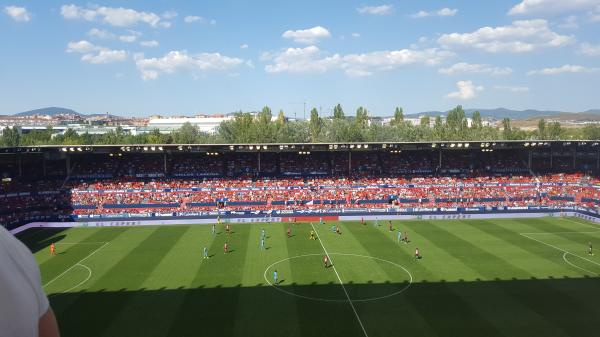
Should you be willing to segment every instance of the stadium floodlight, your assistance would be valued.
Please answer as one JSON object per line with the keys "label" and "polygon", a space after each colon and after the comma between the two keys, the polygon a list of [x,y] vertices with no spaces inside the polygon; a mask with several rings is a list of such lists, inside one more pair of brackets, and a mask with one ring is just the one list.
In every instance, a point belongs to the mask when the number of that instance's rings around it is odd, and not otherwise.
{"label": "stadium floodlight", "polygon": [[148,151],[148,147],[143,147],[143,151]]}
{"label": "stadium floodlight", "polygon": [[366,149],[370,147],[369,146],[368,144],[364,144],[364,148]]}
{"label": "stadium floodlight", "polygon": [[463,143],[459,143],[458,142],[457,147],[461,148],[463,145]]}
{"label": "stadium floodlight", "polygon": [[233,145],[230,145],[229,148],[232,152],[235,148]]}
{"label": "stadium floodlight", "polygon": [[65,147],[64,147],[60,149],[62,150],[60,151],[66,152],[69,150]]}
{"label": "stadium floodlight", "polygon": [[524,147],[529,147],[530,143],[526,142],[525,144],[524,142]]}
{"label": "stadium floodlight", "polygon": [[78,152],[82,152],[83,151],[81,147],[77,147],[77,150]]}
{"label": "stadium floodlight", "polygon": [[359,144],[357,146],[358,149],[362,148],[362,146],[363,145]]}
{"label": "stadium floodlight", "polygon": [[436,143],[432,143],[431,146],[432,148],[436,148],[437,146],[437,144]]}
{"label": "stadium floodlight", "polygon": [[334,149],[338,149],[338,145],[336,143],[334,146]]}
{"label": "stadium floodlight", "polygon": [[263,145],[263,149],[266,150],[267,150],[267,146],[265,145]]}
{"label": "stadium floodlight", "polygon": [[70,152],[75,152],[75,148],[72,147],[70,148],[69,149]]}
{"label": "stadium floodlight", "polygon": [[353,149],[354,148],[354,144],[351,144],[350,147],[350,149]]}
{"label": "stadium floodlight", "polygon": [[163,147],[161,146],[159,146],[158,149],[159,151],[163,151]]}
{"label": "stadium floodlight", "polygon": [[455,143],[451,143],[450,146],[452,148],[453,148],[457,145]]}
{"label": "stadium floodlight", "polygon": [[464,146],[465,148],[469,148],[470,147],[470,143],[465,143]]}
{"label": "stadium floodlight", "polygon": [[250,150],[253,150],[254,148],[253,144],[252,146],[251,144],[249,147]]}

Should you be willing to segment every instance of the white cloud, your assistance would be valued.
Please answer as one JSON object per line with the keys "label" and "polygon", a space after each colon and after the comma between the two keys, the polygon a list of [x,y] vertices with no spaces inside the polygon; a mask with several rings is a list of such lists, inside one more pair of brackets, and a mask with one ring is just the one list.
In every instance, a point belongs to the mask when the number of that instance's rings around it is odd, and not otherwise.
{"label": "white cloud", "polygon": [[21,22],[27,22],[31,20],[31,15],[25,7],[12,6],[8,6],[4,8],[4,12],[11,17],[14,21]]}
{"label": "white cloud", "polygon": [[441,9],[436,11],[432,11],[428,12],[422,10],[410,16],[414,18],[436,17],[449,17],[454,16],[458,13],[458,9],[443,8]]}
{"label": "white cloud", "polygon": [[170,23],[162,21],[160,17],[156,14],[151,12],[141,12],[131,9],[120,7],[116,8],[112,7],[90,7],[86,8],[71,4],[69,5],[63,5],[61,8],[61,15],[66,19],[73,20],[98,21],[117,27],[127,27],[136,25],[140,23],[144,23],[154,27],[161,27],[168,28]]}
{"label": "white cloud", "polygon": [[270,73],[323,73],[332,70],[342,70],[349,76],[368,76],[377,71],[388,71],[401,67],[415,64],[436,65],[453,55],[453,53],[436,49],[415,50],[407,49],[388,51],[378,51],[369,53],[340,55],[341,54],[326,55],[320,51],[318,47],[313,45],[303,48],[289,48],[280,52],[263,54],[261,59],[271,61],[264,69]]}
{"label": "white cloud", "polygon": [[98,46],[97,46],[85,40],[80,40],[82,41],[74,42],[69,42],[67,46],[67,50],[65,50],[69,53],[88,53],[100,50],[103,48]]}
{"label": "white cloud", "polygon": [[530,91],[529,87],[517,86],[505,86],[497,85],[493,87],[495,88],[494,89],[503,91],[507,91],[513,93],[525,93]]}
{"label": "white cloud", "polygon": [[581,54],[588,56],[600,56],[600,45],[596,45],[585,42],[581,44],[578,52]]}
{"label": "white cloud", "polygon": [[248,47],[248,44],[242,44],[241,46],[240,44],[240,49],[248,49],[249,45]]}
{"label": "white cloud", "polygon": [[472,64],[461,62],[453,65],[447,68],[441,68],[437,71],[441,74],[448,75],[454,75],[466,73],[472,73],[487,74],[495,76],[512,74],[513,70],[508,67],[493,67],[487,64]]}
{"label": "white cloud", "polygon": [[87,34],[88,36],[97,38],[102,39],[111,39],[115,38],[115,35],[109,31],[96,28],[92,28]]}
{"label": "white cloud", "polygon": [[291,31],[293,30],[289,30],[283,33],[282,36],[283,38],[290,39],[298,43],[308,44],[312,44],[317,42],[322,39],[331,37],[330,33],[325,27],[317,26],[309,29]]}
{"label": "white cloud", "polygon": [[537,19],[535,20],[526,20],[514,21],[511,25],[495,27],[484,27],[470,33],[458,33],[444,34],[438,39],[438,43],[448,48],[468,48],[477,49],[492,53],[504,52],[513,53],[517,53],[530,52],[541,48],[560,47],[574,42],[575,38],[571,36],[560,35],[550,29],[547,20]]}
{"label": "white cloud", "polygon": [[196,55],[190,55],[185,51],[171,51],[164,56],[159,58],[145,58],[143,54],[138,54],[134,57],[136,65],[144,80],[149,80],[158,78],[162,74],[172,74],[179,71],[191,71],[194,76],[199,73],[212,70],[228,70],[243,64],[244,60],[237,58],[225,56],[218,53],[204,53]]}
{"label": "white cloud", "polygon": [[197,22],[199,21],[203,21],[204,19],[202,17],[198,16],[187,16],[184,18],[184,22],[189,23]]}
{"label": "white cloud", "polygon": [[170,10],[171,11],[167,11],[162,14],[162,17],[168,20],[170,20],[178,16],[178,13],[174,11]]}
{"label": "white cloud", "polygon": [[560,28],[567,29],[577,29],[579,28],[578,17],[574,15],[570,15],[563,20],[563,22],[558,25]]}
{"label": "white cloud", "polygon": [[159,42],[155,40],[150,40],[148,41],[141,41],[140,44],[141,46],[146,47],[157,47],[159,46]]}
{"label": "white cloud", "polygon": [[103,64],[117,62],[125,61],[128,55],[126,51],[122,50],[111,50],[105,49],[107,50],[101,50],[96,54],[87,54],[83,55],[81,59],[82,61],[94,64]]}
{"label": "white cloud", "polygon": [[600,4],[600,0],[523,0],[523,1],[511,8],[508,14],[511,15],[529,15],[552,14],[562,14],[568,12],[596,9]]}
{"label": "white cloud", "polygon": [[79,53],[84,54],[81,58],[82,61],[94,64],[102,64],[122,61],[126,60],[128,55],[126,51],[122,50],[113,50],[100,46],[95,45],[86,40],[82,40],[77,42],[69,42],[66,51],[69,53]]}
{"label": "white cloud", "polygon": [[121,42],[131,43],[135,42],[137,40],[138,36],[134,35],[123,35],[118,37]]}
{"label": "white cloud", "polygon": [[483,91],[483,86],[476,86],[470,81],[459,81],[456,83],[458,91],[450,93],[445,96],[448,98],[455,98],[463,100],[468,100],[472,99],[476,97],[477,92]]}
{"label": "white cloud", "polygon": [[526,73],[529,75],[556,75],[566,73],[594,73],[600,71],[600,68],[588,68],[583,66],[566,64],[560,67],[555,67],[545,68],[538,70],[533,70]]}
{"label": "white cloud", "polygon": [[362,14],[381,15],[387,15],[392,13],[393,11],[393,6],[391,5],[382,5],[378,6],[365,6],[358,8],[357,9],[358,13]]}
{"label": "white cloud", "polygon": [[361,34],[357,33],[353,33],[350,35],[354,38],[360,38],[361,36]]}

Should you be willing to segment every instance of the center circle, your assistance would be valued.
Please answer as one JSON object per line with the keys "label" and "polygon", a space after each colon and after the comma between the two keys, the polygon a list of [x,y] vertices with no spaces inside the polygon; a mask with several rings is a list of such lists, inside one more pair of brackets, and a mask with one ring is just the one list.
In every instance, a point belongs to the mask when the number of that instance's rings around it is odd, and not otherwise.
{"label": "center circle", "polygon": [[[284,284],[274,285],[267,275],[272,274],[278,264],[288,261],[292,263],[298,263],[302,260],[314,260],[304,264],[304,267],[310,266],[312,270],[304,269],[306,274],[315,273],[315,278],[319,278],[324,267],[320,260],[323,254],[305,254],[282,259],[273,263],[266,268],[263,275],[266,282],[276,290],[289,295],[310,300],[328,302],[345,302],[349,301],[344,292],[348,294],[352,302],[364,302],[385,299],[402,293],[411,286],[413,279],[412,275],[404,266],[391,261],[367,255],[339,253],[330,253],[335,266],[338,260],[350,259],[354,261],[349,266],[348,274],[354,274],[354,277],[364,277],[359,272],[360,263],[355,259],[371,259],[378,263],[381,268],[392,268],[391,273],[397,275],[396,279],[375,281],[371,280],[345,280],[341,277],[345,289],[342,288],[333,269],[329,277],[329,282],[319,284],[314,280],[307,280],[307,284]],[[279,282],[285,282],[285,275],[280,275]],[[367,292],[367,296],[357,296],[356,292],[361,293]],[[331,298],[331,292],[337,292],[338,296]],[[331,284],[338,288],[331,290]],[[335,282],[331,280],[335,277]]]}

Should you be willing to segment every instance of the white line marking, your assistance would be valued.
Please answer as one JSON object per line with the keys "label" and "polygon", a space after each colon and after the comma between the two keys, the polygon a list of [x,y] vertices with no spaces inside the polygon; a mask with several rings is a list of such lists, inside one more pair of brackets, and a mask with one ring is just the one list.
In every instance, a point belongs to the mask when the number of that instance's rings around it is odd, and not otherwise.
{"label": "white line marking", "polygon": [[349,295],[341,279],[339,274],[336,269],[334,264],[325,247],[320,236],[317,231],[312,222],[311,221],[311,226],[315,232],[317,236],[317,238],[325,253],[331,263],[331,265],[340,283],[351,307],[360,325],[365,336],[366,337],[368,337],[368,335],[361,320]]}
{"label": "white line marking", "polygon": [[[267,276],[267,272],[274,266],[282,262],[305,257],[316,256],[321,256],[321,254],[306,254],[285,258],[275,262],[268,266],[264,271],[263,276],[266,282],[277,290],[292,296],[310,300],[326,302],[346,302],[346,299],[330,299],[313,297],[297,294],[275,286],[270,282]],[[413,276],[406,268],[401,265],[388,260],[366,255],[339,253],[331,253],[331,255],[350,256],[368,258],[388,263],[404,270],[408,275],[410,279],[409,284],[397,291],[387,295],[376,297],[361,299],[354,299],[353,302],[365,302],[374,301],[391,297],[400,294],[409,288],[413,281]]]}
{"label": "white line marking", "polygon": [[565,252],[563,255],[563,260],[568,264],[576,268],[586,272],[594,275],[598,275],[597,273],[593,272],[581,267],[574,264],[567,260],[566,256],[570,253],[568,253]]}
{"label": "white line marking", "polygon": [[531,237],[525,234],[521,233],[519,234],[530,239],[536,241],[545,245],[551,247],[564,253],[566,253],[574,256],[587,261],[593,264],[600,266],[600,263],[593,261],[578,255],[570,252],[558,247],[548,243],[542,241]]}
{"label": "white line marking", "polygon": [[565,220],[566,220],[576,224],[588,227],[598,229],[596,230],[600,230],[600,226],[586,220],[578,218],[576,218],[582,220],[585,222],[576,221],[574,218],[570,217],[566,217],[562,219]]}
{"label": "white line marking", "polygon": [[88,244],[92,245],[105,244],[106,242],[70,242],[57,242],[54,244],[69,245],[88,245]]}
{"label": "white line marking", "polygon": [[[82,281],[76,285],[66,290],[61,292],[62,293],[67,293],[76,288],[80,286],[86,282],[90,279],[92,275],[92,271],[88,266],[81,264],[75,264],[78,266],[85,268],[88,272],[88,276]],[[54,295],[57,293],[53,294]]]}
{"label": "white line marking", "polygon": [[534,232],[520,233],[518,234],[536,235],[540,235],[559,234],[572,234],[576,233],[587,234],[600,233],[600,230],[596,230],[598,231],[574,231],[554,232]]}
{"label": "white line marking", "polygon": [[97,252],[110,243],[108,241],[101,246],[82,259],[64,271],[53,279],[46,283],[43,287],[44,288],[58,279],[75,267],[92,256]]}

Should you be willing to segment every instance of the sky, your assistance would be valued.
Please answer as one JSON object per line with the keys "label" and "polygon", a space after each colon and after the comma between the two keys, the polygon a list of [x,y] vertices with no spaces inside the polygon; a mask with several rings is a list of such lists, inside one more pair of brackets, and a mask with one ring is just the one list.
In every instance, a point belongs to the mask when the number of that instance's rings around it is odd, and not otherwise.
{"label": "sky", "polygon": [[127,116],[216,114],[237,111],[257,111],[267,104],[275,112],[283,109],[288,117],[302,117],[304,108],[316,107],[324,115],[331,115],[334,104],[341,103],[347,115],[353,114],[357,107],[364,106],[375,116],[390,116],[398,105],[407,113],[437,110],[445,111],[457,105],[472,108],[546,109],[576,112],[600,108],[600,0],[520,0],[462,1],[406,0],[387,1],[355,0],[251,1],[243,0],[166,1],[0,1],[0,115],[49,106],[67,107],[83,113],[109,113]]}

